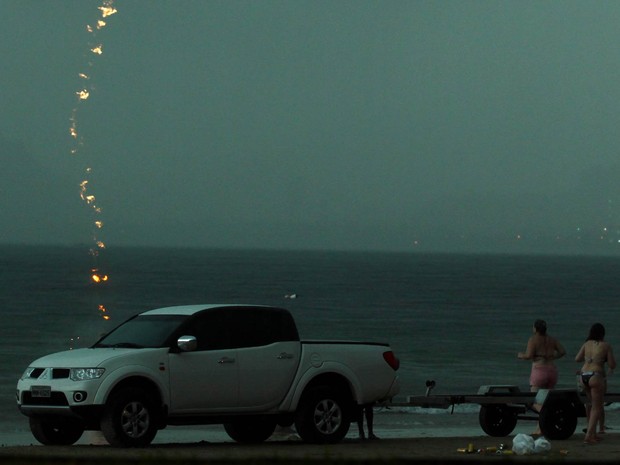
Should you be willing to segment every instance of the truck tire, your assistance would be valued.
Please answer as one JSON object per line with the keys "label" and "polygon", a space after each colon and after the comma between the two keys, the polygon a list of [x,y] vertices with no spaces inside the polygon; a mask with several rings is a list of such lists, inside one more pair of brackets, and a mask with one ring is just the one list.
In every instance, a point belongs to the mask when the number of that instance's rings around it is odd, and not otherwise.
{"label": "truck tire", "polygon": [[303,395],[296,415],[295,424],[298,434],[304,441],[312,443],[338,443],[346,436],[350,426],[350,402],[340,390],[325,386],[320,386],[311,389]]}
{"label": "truck tire", "polygon": [[84,432],[84,427],[80,422],[69,418],[57,417],[30,417],[29,422],[31,431],[36,440],[45,445],[71,445],[78,441]]}
{"label": "truck tire", "polygon": [[490,436],[495,437],[504,437],[510,434],[514,429],[517,423],[517,416],[514,410],[505,405],[499,404],[495,405],[481,405],[479,413],[479,423],[484,432]]}
{"label": "truck tire", "polygon": [[237,442],[244,443],[258,443],[263,442],[271,436],[275,430],[276,426],[276,420],[268,418],[247,418],[224,424],[225,430],[230,437]]}
{"label": "truck tire", "polygon": [[101,431],[110,445],[120,447],[143,447],[149,445],[157,433],[157,421],[155,404],[146,392],[140,388],[124,388],[113,394],[106,404],[101,421]]}
{"label": "truck tire", "polygon": [[545,401],[539,415],[539,422],[541,430],[546,438],[552,440],[564,440],[569,438],[575,431],[578,422],[576,409],[573,403],[568,400],[553,399]]}

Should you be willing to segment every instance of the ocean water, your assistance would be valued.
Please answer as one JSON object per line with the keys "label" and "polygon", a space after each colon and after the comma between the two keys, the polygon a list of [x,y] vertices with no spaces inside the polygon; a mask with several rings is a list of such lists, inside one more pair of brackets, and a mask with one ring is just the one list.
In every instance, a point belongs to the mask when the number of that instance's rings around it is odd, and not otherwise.
{"label": "ocean water", "polygon": [[[2,319],[0,346],[0,444],[29,444],[35,441],[30,435],[27,418],[18,413],[15,402],[15,384],[30,361],[51,352],[90,345],[101,334],[136,313],[161,306],[196,303],[255,303],[286,307],[294,314],[302,339],[331,339],[388,342],[400,360],[401,396],[425,394],[425,380],[436,380],[434,393],[475,394],[481,384],[512,384],[528,391],[529,363],[516,359],[517,352],[524,350],[534,319],[544,318],[551,333],[567,348],[568,356],[558,362],[560,379],[558,387],[573,388],[578,364],[572,361],[593,322],[602,322],[607,330],[607,340],[615,347],[620,335],[620,258],[573,256],[450,255],[344,252],[207,250],[138,248],[109,249],[95,261],[84,247],[0,247],[0,315]],[[377,431],[384,436],[460,434],[482,434],[477,422],[478,405],[460,405],[453,415],[442,409],[397,408],[377,411]],[[220,429],[211,426],[181,434],[187,438],[204,434],[213,440],[226,439]],[[89,278],[94,265],[111,278],[105,284],[95,285]],[[619,392],[617,378],[609,377],[609,392]],[[161,432],[156,440],[178,440]],[[104,320],[99,305],[104,305],[110,320]],[[608,407],[613,420],[616,404]]]}

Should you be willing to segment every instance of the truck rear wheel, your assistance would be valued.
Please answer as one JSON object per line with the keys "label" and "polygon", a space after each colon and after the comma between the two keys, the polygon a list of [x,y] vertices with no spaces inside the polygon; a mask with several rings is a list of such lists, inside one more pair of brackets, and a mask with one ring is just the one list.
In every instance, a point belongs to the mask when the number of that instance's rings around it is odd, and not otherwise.
{"label": "truck rear wheel", "polygon": [[144,447],[151,443],[157,432],[156,410],[155,404],[144,390],[139,388],[125,388],[113,394],[106,406],[101,421],[101,429],[105,438],[112,446],[123,447]]}
{"label": "truck rear wheel", "polygon": [[241,443],[259,443],[268,439],[274,432],[276,425],[276,420],[268,418],[248,418],[225,424],[224,423],[225,432],[234,440]]}
{"label": "truck rear wheel", "polygon": [[304,441],[314,443],[338,443],[346,436],[350,426],[349,402],[341,391],[327,386],[321,386],[309,390],[302,398],[297,413],[295,423],[298,434]]}
{"label": "truck rear wheel", "polygon": [[84,432],[84,427],[80,422],[69,418],[59,417],[30,417],[29,422],[31,431],[36,440],[45,445],[71,445],[78,441]]}

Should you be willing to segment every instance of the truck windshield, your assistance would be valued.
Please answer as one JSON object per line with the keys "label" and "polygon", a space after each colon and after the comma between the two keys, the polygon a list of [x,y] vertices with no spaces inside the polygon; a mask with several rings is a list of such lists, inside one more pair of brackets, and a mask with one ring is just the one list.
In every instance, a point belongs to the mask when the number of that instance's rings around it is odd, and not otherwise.
{"label": "truck windshield", "polygon": [[169,339],[172,334],[188,316],[184,315],[140,315],[125,322],[113,330],[97,342],[93,347],[98,348],[106,347],[127,348],[153,348],[166,347]]}

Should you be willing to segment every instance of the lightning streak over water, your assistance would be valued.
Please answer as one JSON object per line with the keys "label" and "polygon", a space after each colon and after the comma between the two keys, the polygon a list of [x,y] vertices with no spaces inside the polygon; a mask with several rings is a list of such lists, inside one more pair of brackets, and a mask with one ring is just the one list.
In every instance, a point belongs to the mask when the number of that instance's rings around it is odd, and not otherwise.
{"label": "lightning streak over water", "polygon": [[[75,93],[76,103],[72,111],[70,119],[69,133],[72,140],[71,155],[82,158],[86,147],[85,140],[78,128],[79,111],[82,105],[86,104],[96,90],[91,79],[94,61],[104,53],[104,45],[98,39],[98,34],[107,24],[107,18],[117,13],[116,9],[113,5],[113,0],[104,0],[98,8],[100,16],[93,25],[87,25],[86,29],[91,38],[88,47],[87,70],[78,73],[80,84]],[[100,269],[99,262],[100,253],[107,247],[100,235],[105,224],[101,218],[102,210],[91,188],[91,176],[94,170],[89,165],[83,169],[82,179],[79,183],[79,194],[82,201],[87,206],[91,216],[92,226],[92,243],[89,252],[93,259],[93,265],[90,271],[90,279],[93,284],[100,285],[108,282],[109,276]],[[97,310],[104,320],[111,319],[104,304],[97,304]]]}

